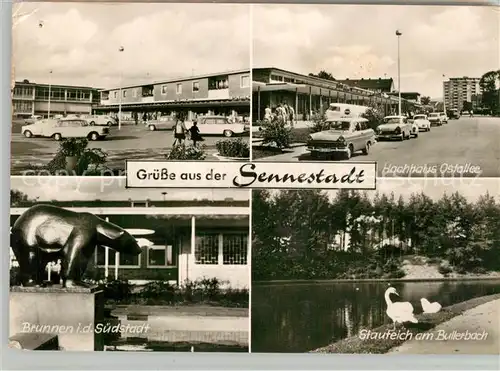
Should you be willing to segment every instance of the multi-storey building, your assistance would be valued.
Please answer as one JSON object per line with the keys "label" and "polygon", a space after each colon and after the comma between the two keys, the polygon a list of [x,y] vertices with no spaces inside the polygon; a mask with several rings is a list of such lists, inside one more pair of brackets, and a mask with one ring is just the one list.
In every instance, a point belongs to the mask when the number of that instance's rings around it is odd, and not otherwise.
{"label": "multi-storey building", "polygon": [[16,117],[24,117],[34,115],[48,116],[50,111],[50,116],[58,115],[79,114],[88,114],[92,113],[92,106],[99,104],[99,93],[98,89],[89,87],[61,85],[43,84],[39,84],[26,80],[16,82],[13,90],[12,103],[13,115]]}
{"label": "multi-storey building", "polygon": [[[253,113],[252,120],[263,120],[265,109],[268,105],[271,109],[280,103],[286,103],[294,108],[298,120],[307,120],[316,111],[321,111],[331,103],[344,103],[362,105],[370,105],[375,104],[384,106],[385,114],[396,113],[398,106],[398,99],[376,89],[374,90],[365,89],[342,82],[305,75],[271,67],[272,68],[256,68],[252,69],[253,89],[252,109]],[[402,98],[402,106],[403,112],[414,111],[418,104]],[[380,84],[380,89],[387,90],[386,84]],[[389,90],[392,85],[392,79],[390,79]]]}
{"label": "multi-storey building", "polygon": [[443,95],[446,109],[455,109],[462,110],[464,106],[464,102],[468,102],[472,104],[474,101],[477,105],[478,100],[476,98],[480,93],[480,88],[479,84],[480,78],[462,77],[455,77],[443,82]]}
{"label": "multi-storey building", "polygon": [[100,105],[95,109],[99,113],[117,112],[120,108],[124,115],[129,115],[133,112],[155,112],[168,113],[172,111],[184,110],[188,112],[188,120],[195,114],[216,114],[248,116],[250,111],[250,70],[245,70],[235,71],[161,81],[147,84],[126,86],[109,89],[101,90]]}
{"label": "multi-storey building", "polygon": [[362,78],[360,79],[355,79],[335,80],[341,83],[351,86],[376,92],[381,93],[390,93],[394,91],[394,82],[392,78],[380,78],[372,79],[370,78],[366,79]]}

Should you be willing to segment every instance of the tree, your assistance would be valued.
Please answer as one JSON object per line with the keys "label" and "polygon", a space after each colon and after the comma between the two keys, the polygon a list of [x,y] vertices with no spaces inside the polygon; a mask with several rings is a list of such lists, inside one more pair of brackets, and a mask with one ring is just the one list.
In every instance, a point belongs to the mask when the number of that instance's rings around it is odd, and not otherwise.
{"label": "tree", "polygon": [[500,70],[495,71],[490,71],[485,73],[481,78],[479,83],[482,93],[482,104],[493,112],[497,111],[499,107],[499,93],[498,86],[500,83]]}
{"label": "tree", "polygon": [[23,206],[27,204],[31,204],[36,202],[39,198],[31,199],[30,199],[28,195],[19,190],[11,189],[10,192],[10,203],[11,207],[16,207]]}
{"label": "tree", "polygon": [[429,105],[431,101],[431,98],[428,96],[422,96],[421,99],[421,104],[424,105]]}
{"label": "tree", "polygon": [[309,76],[316,77],[328,80],[335,81],[335,79],[332,74],[323,70],[322,70],[317,74],[309,73]]}

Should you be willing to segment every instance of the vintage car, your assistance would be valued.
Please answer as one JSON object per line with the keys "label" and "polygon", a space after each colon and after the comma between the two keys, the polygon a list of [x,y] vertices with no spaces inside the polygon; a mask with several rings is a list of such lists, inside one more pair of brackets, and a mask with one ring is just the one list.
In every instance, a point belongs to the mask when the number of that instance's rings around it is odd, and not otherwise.
{"label": "vintage car", "polygon": [[432,127],[433,126],[442,126],[443,124],[442,118],[440,114],[441,113],[435,112],[428,114],[428,119]]}
{"label": "vintage car", "polygon": [[445,112],[441,112],[439,113],[441,118],[441,119],[444,124],[447,124],[448,122],[448,118]]}
{"label": "vintage car", "polygon": [[26,119],[24,119],[24,123],[28,125],[28,124],[32,124],[44,118],[40,115],[33,115]]}
{"label": "vintage car", "polygon": [[202,116],[197,118],[197,122],[200,134],[217,135],[222,135],[226,137],[230,137],[237,134],[242,134],[246,133],[250,131],[249,125],[242,122],[231,122],[227,117],[221,116]]}
{"label": "vintage car", "polygon": [[159,130],[170,130],[174,127],[176,122],[176,118],[173,116],[161,116],[154,120],[150,120],[146,122],[145,123],[148,129],[148,130],[152,131]]}
{"label": "vintage car", "polygon": [[118,124],[118,121],[112,117],[107,115],[88,115],[81,117],[89,122],[89,125],[94,126],[109,126],[107,127],[113,126]]}
{"label": "vintage car", "polygon": [[50,137],[57,141],[58,141],[64,138],[87,138],[93,141],[104,138],[109,134],[109,127],[91,126],[86,120],[78,118],[72,119],[65,118],[64,120],[48,119],[40,120],[33,124],[23,126],[21,131],[25,137],[30,138],[34,136],[46,137]]}
{"label": "vintage car", "polygon": [[361,151],[366,155],[369,153],[371,146],[375,144],[375,133],[368,125],[368,120],[363,118],[344,118],[337,121],[328,122],[328,129],[320,132],[313,133],[308,137],[307,148],[313,158],[317,158],[323,155],[331,156],[337,153],[342,153],[348,160],[356,151]]}
{"label": "vintage car", "polygon": [[431,125],[428,119],[426,114],[417,114],[413,116],[413,124],[417,126],[418,130],[426,132],[431,130]]}
{"label": "vintage car", "polygon": [[418,129],[410,122],[408,120],[406,116],[387,116],[383,119],[383,123],[377,127],[377,140],[394,139],[398,139],[402,141],[406,139],[409,139],[413,136],[418,138]]}
{"label": "vintage car", "polygon": [[456,109],[451,109],[447,111],[447,116],[450,120],[455,119],[459,119],[460,117],[460,112]]}

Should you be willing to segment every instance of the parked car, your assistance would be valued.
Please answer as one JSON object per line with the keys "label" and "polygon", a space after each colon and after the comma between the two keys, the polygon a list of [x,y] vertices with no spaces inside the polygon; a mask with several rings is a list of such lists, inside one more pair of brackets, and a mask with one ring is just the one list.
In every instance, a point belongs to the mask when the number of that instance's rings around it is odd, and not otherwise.
{"label": "parked car", "polygon": [[448,118],[445,112],[441,112],[439,113],[441,117],[443,123],[446,124],[448,123]]}
{"label": "parked car", "polygon": [[147,126],[148,130],[152,131],[159,130],[170,130],[174,127],[176,122],[176,118],[172,116],[161,116],[156,119],[145,122],[146,126]]}
{"label": "parked car", "polygon": [[456,109],[451,109],[447,111],[447,116],[450,120],[453,119],[459,119],[460,117],[460,112]]}
{"label": "parked car", "polygon": [[40,115],[31,115],[29,118],[25,119],[24,118],[24,123],[27,124],[32,124],[44,118]]}
{"label": "parked car", "polygon": [[114,118],[112,116],[104,115],[87,115],[89,116],[80,117],[88,121],[91,126],[95,125],[98,126],[106,126],[110,127],[116,125],[118,125],[118,121]]}
{"label": "parked car", "polygon": [[204,116],[202,117],[198,117],[197,121],[200,134],[206,134],[223,135],[226,137],[230,137],[236,134],[241,134],[245,133],[249,131],[249,125],[241,122],[230,122],[228,118],[223,116]]}
{"label": "parked car", "polygon": [[428,119],[427,115],[423,114],[417,114],[413,116],[413,124],[417,126],[418,130],[426,132],[431,130],[431,124],[429,120]]}
{"label": "parked car", "polygon": [[356,118],[346,118],[336,121],[330,121],[328,130],[323,131],[311,134],[308,138],[307,145],[307,150],[311,152],[311,157],[316,158],[325,155],[330,156],[339,153],[343,154],[347,160],[357,151],[361,151],[366,155],[369,153],[371,146],[375,144],[375,131],[368,126],[368,120],[363,118],[358,117]]}
{"label": "parked car", "polygon": [[109,127],[91,126],[86,120],[78,118],[72,119],[65,118],[60,120],[54,119],[47,119],[41,120],[33,124],[23,126],[21,130],[25,137],[30,138],[35,136],[46,137],[50,137],[58,141],[64,138],[87,138],[93,141],[104,138],[109,134]]}
{"label": "parked car", "polygon": [[412,123],[409,122],[406,116],[387,116],[383,119],[383,123],[377,127],[377,140],[394,139],[398,139],[402,141],[406,139],[410,139],[412,135],[416,137],[418,136],[418,129],[415,133]]}
{"label": "parked car", "polygon": [[428,119],[432,127],[433,126],[442,126],[443,124],[442,118],[440,114],[441,113],[435,112],[428,114]]}

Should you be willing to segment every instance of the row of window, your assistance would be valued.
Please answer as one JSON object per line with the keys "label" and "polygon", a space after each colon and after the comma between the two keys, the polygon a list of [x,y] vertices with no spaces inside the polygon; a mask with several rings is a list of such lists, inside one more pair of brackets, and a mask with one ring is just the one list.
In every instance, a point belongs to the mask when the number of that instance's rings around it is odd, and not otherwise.
{"label": "row of window", "polygon": [[[85,101],[89,101],[91,97],[91,91],[75,90],[67,90],[60,88],[54,88],[50,90],[50,99],[55,100]],[[49,98],[49,88],[44,88],[42,89],[36,89],[35,95],[35,99],[39,99],[48,100]]]}
{"label": "row of window", "polygon": [[[248,260],[248,238],[247,234],[239,233],[226,234],[218,233],[201,233],[196,236],[196,241],[194,254],[195,258],[195,264],[204,265],[246,265]],[[173,249],[172,245],[154,245],[147,248],[146,253],[147,268],[165,268],[177,266],[177,257]],[[140,255],[133,257],[119,254],[119,266],[126,267],[140,268],[141,264],[141,260]],[[105,266],[105,247],[99,247],[96,251],[96,264],[99,266]],[[116,256],[113,250],[110,250],[108,257],[108,266],[115,266]]]}
{"label": "row of window", "polygon": [[14,101],[13,104],[13,108],[15,112],[19,112],[30,113],[32,112],[33,104],[32,102],[18,101]]}
{"label": "row of window", "polygon": [[[224,89],[228,89],[228,79],[223,79],[219,80],[213,80],[213,84],[211,84],[211,80],[209,80],[209,90]],[[250,88],[250,79],[249,75],[245,75],[240,77],[240,88]],[[200,85],[199,81],[192,81],[192,92],[195,93],[200,91]],[[176,83],[176,94],[181,95],[183,91],[183,83]],[[161,85],[161,95],[167,95],[168,85]],[[137,96],[137,91],[135,88],[132,92],[132,95],[135,99]],[[127,98],[127,90],[123,90],[122,93],[123,98]],[[114,98],[117,99],[118,97],[118,91],[114,91]],[[103,99],[106,99],[106,95],[103,95]]]}

